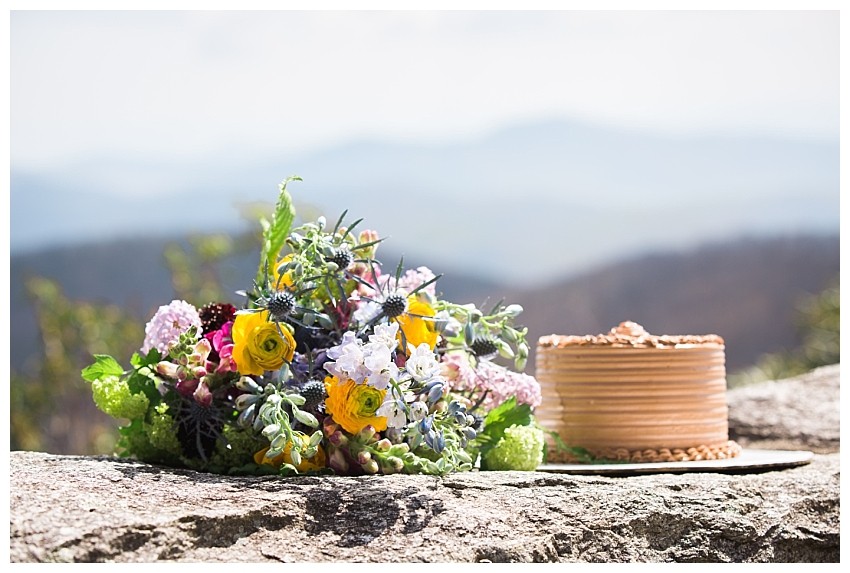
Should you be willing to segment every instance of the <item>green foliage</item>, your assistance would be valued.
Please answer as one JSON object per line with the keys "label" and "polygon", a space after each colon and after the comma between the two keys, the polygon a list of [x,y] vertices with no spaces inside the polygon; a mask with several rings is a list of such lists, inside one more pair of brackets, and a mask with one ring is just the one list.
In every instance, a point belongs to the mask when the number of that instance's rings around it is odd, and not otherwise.
{"label": "green foliage", "polygon": [[83,379],[89,382],[94,382],[99,379],[107,377],[118,377],[123,375],[123,369],[117,361],[112,357],[108,355],[99,354],[94,356],[95,362],[82,370],[82,375]]}
{"label": "green foliage", "polygon": [[[91,362],[92,355],[128,356],[136,349],[144,334],[143,322],[116,305],[69,300],[55,281],[37,277],[27,280],[27,292],[34,305],[44,354],[39,363],[28,365],[23,372],[12,371],[10,379],[10,449],[36,450],[60,453],[108,453],[114,450],[116,435],[113,421],[95,407],[89,385],[79,378],[80,371]],[[121,372],[113,367],[112,374]]]}
{"label": "green foliage", "polygon": [[163,254],[171,275],[175,297],[186,301],[199,307],[211,301],[227,299],[222,289],[218,268],[221,262],[238,251],[238,245],[230,236],[218,234],[190,237],[188,249],[177,243],[172,243],[166,246]]}
{"label": "green foliage", "polygon": [[279,196],[270,222],[262,217],[260,221],[263,231],[260,258],[260,264],[256,280],[256,284],[262,284],[265,278],[270,272],[268,265],[275,264],[288,235],[295,217],[295,211],[290,194],[287,190],[287,184],[292,181],[301,181],[301,177],[293,176],[283,181],[279,186],[280,190]]}
{"label": "green foliage", "polygon": [[505,429],[500,440],[482,454],[481,465],[481,470],[505,470],[534,471],[542,461],[543,457],[544,437],[543,431],[533,426],[527,425],[513,425]]}
{"label": "green foliage", "polygon": [[526,426],[532,423],[531,407],[527,404],[517,404],[516,397],[512,397],[489,412],[484,420],[483,430],[479,432],[475,439],[475,444],[482,457],[503,438],[507,429],[512,426]]}
{"label": "green foliage", "polygon": [[728,381],[730,387],[737,387],[764,380],[775,380],[799,375],[818,367],[840,362],[840,292],[838,278],[819,294],[806,296],[799,304],[797,310],[797,321],[802,343],[797,349],[763,356],[755,366],[729,376]]}

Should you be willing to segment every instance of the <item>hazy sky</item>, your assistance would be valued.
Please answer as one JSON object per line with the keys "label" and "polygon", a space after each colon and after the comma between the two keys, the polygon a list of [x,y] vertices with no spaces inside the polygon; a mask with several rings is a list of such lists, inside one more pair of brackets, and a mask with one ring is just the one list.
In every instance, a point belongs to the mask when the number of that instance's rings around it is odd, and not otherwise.
{"label": "hazy sky", "polygon": [[15,12],[11,13],[11,168],[29,171],[53,169],[106,155],[190,160],[225,153],[249,157],[256,152],[309,150],[361,137],[430,141],[475,136],[502,126],[540,118],[576,118],[610,125],[670,132],[764,133],[838,138],[839,22],[838,12],[761,12]]}

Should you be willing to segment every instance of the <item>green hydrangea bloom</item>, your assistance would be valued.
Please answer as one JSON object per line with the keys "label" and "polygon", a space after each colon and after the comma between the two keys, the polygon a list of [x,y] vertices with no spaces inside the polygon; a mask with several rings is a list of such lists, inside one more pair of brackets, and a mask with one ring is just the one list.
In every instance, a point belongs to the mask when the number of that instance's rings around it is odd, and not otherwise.
{"label": "green hydrangea bloom", "polygon": [[534,471],[542,462],[543,457],[544,433],[538,428],[531,426],[521,426],[513,425],[504,430],[504,435],[495,446],[484,453],[482,457],[482,469],[491,470],[509,470]]}
{"label": "green hydrangea bloom", "polygon": [[263,443],[254,433],[251,428],[241,428],[229,425],[225,425],[222,432],[224,437],[230,445],[229,450],[223,441],[219,441],[216,446],[216,450],[211,459],[212,463],[226,468],[239,467],[254,461],[253,455],[265,447]]}
{"label": "green hydrangea bloom", "polygon": [[143,394],[133,394],[125,380],[118,376],[104,376],[95,380],[91,383],[94,402],[100,410],[115,418],[138,419],[144,416],[149,406],[149,399]]}
{"label": "green hydrangea bloom", "polygon": [[149,440],[150,444],[155,448],[176,456],[180,456],[181,452],[181,446],[176,434],[173,417],[168,413],[168,405],[164,403],[160,403],[154,409],[151,415],[151,423],[143,425]]}

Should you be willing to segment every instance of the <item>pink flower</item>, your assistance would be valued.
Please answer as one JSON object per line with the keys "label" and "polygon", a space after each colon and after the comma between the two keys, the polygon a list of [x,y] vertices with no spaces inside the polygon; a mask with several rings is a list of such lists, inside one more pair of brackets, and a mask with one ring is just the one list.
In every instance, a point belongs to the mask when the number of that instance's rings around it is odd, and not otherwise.
{"label": "pink flower", "polygon": [[539,405],[542,401],[540,385],[534,377],[521,373],[511,371],[503,367],[486,360],[480,360],[476,367],[472,366],[466,353],[446,353],[442,358],[442,373],[448,382],[450,389],[459,392],[475,391],[478,396],[488,392],[481,406],[486,410],[491,410],[514,395],[518,403],[528,404],[533,408]]}
{"label": "pink flower", "polygon": [[231,335],[233,321],[228,321],[219,329],[206,334],[205,336],[211,343],[215,354],[217,354],[218,362],[215,362],[215,355],[212,356],[213,360],[207,363],[207,372],[212,373],[221,374],[229,372],[237,372],[237,367],[232,357],[233,343]]}
{"label": "pink flower", "polygon": [[[434,279],[435,275],[428,267],[421,266],[416,269],[408,269],[396,283],[394,275],[382,275],[378,280],[382,287],[389,292],[401,289],[409,293],[428,281]],[[418,292],[427,294],[432,297],[436,297],[436,283],[433,282]]]}
{"label": "pink flower", "polygon": [[170,346],[177,342],[180,336],[194,326],[201,332],[202,324],[198,311],[190,304],[182,300],[174,300],[168,305],[160,306],[155,314],[145,327],[146,336],[141,351],[146,354],[155,347],[162,355],[167,354]]}

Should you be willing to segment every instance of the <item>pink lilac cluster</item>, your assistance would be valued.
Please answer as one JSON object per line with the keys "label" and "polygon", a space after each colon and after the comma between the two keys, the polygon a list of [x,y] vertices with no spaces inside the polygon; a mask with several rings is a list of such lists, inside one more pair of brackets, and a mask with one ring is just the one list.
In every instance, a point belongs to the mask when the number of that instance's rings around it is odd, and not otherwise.
{"label": "pink lilac cluster", "polygon": [[161,306],[145,327],[146,336],[141,351],[146,354],[155,347],[164,356],[168,351],[169,347],[178,341],[179,337],[191,327],[195,326],[200,334],[202,327],[202,322],[197,310],[194,306],[182,300],[173,300],[170,304]]}
{"label": "pink lilac cluster", "polygon": [[480,396],[486,390],[487,394],[482,404],[485,411],[496,407],[509,398],[515,395],[518,404],[528,404],[533,408],[539,406],[542,401],[540,385],[535,378],[526,374],[511,371],[503,367],[486,360],[480,360],[474,368],[467,355],[463,353],[447,353],[442,358],[442,364],[443,376],[447,379],[451,390],[459,392],[466,392],[475,391],[475,395]]}
{"label": "pink lilac cluster", "polygon": [[[382,287],[389,286],[389,292],[401,289],[409,293],[428,281],[434,279],[435,275],[428,267],[421,266],[415,269],[408,269],[399,279],[396,283],[394,275],[383,275],[379,277],[379,282]],[[434,297],[436,296],[436,282],[430,284],[420,291]]]}

